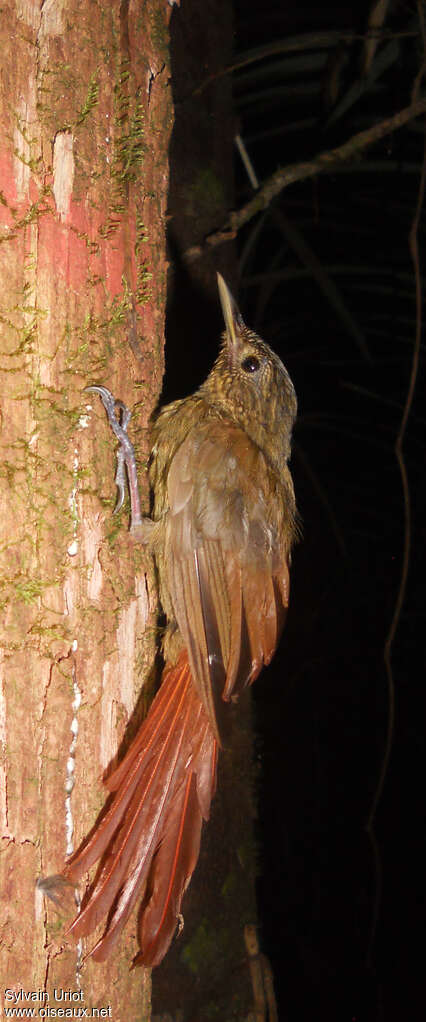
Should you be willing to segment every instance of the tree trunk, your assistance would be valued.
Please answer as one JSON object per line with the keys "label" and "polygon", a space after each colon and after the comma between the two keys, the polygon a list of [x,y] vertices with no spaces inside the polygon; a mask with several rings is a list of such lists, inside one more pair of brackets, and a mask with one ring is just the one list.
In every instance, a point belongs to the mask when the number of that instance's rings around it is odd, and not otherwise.
{"label": "tree trunk", "polygon": [[0,25],[2,58],[0,144],[1,501],[0,585],[3,614],[0,668],[0,789],[1,857],[0,978],[6,1008],[31,998],[31,1007],[55,1006],[55,989],[61,1007],[96,1007],[115,1020],[149,1017],[149,973],[141,969],[129,983],[129,965],[136,948],[135,927],[129,927],[114,960],[79,971],[80,950],[64,937],[64,920],[36,889],[37,876],[59,872],[65,857],[91,827],[104,799],[100,777],[118,750],[141,689],[154,661],[156,598],[151,565],[131,542],[119,519],[111,518],[114,501],[114,445],[99,399],[83,392],[88,383],[104,383],[132,406],[138,402],[137,431],[132,433],[142,465],[147,455],[146,426],[162,385],[165,284],[165,222],[171,106],[168,84],[168,20],[171,9],[163,0],[113,0],[105,4],[67,0],[13,0],[2,8]]}

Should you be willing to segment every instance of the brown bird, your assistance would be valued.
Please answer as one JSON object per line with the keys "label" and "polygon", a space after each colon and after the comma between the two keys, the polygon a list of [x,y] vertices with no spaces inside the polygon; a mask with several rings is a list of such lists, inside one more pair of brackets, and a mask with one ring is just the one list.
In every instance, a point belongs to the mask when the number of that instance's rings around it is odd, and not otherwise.
{"label": "brown bird", "polygon": [[144,897],[139,927],[140,950],[133,963],[155,967],[166,954],[179,920],[182,898],[197,863],[203,819],[207,821],[216,783],[217,752],[222,743],[230,704],[271,659],[277,644],[289,599],[289,558],[297,530],[295,498],[288,462],[297,400],[290,377],[277,355],[246,325],[221,275],[217,276],[225,324],[221,351],[207,379],[195,394],[164,407],[154,424],[150,477],[154,498],[153,520],[141,517],[133,448],[126,433],[130,412],[104,387],[90,388],[100,393],[111,425],[120,442],[117,482],[123,498],[124,462],[127,469],[131,501],[131,532],[153,551],[158,570],[161,603],[167,619],[162,682],[148,714],[125,757],[105,783],[114,798],[80,849],[69,858],[63,875],[74,884],[102,856],[98,875],[69,931],[77,938],[90,934],[107,915],[106,929],[90,954],[97,962],[108,958],[137,899]]}

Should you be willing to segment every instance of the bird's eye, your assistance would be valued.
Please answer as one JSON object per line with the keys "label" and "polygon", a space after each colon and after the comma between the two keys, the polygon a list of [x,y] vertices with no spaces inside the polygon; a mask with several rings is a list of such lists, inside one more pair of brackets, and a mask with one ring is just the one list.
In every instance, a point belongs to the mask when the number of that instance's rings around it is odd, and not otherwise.
{"label": "bird's eye", "polygon": [[260,366],[260,362],[258,358],[254,356],[249,356],[245,358],[241,364],[243,370],[248,373],[253,373],[257,371]]}

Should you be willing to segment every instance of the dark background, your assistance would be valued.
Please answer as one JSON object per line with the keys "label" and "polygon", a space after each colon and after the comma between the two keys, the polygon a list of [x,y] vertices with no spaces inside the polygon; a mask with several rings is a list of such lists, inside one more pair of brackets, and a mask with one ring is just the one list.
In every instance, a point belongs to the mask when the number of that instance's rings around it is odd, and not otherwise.
{"label": "dark background", "polygon": [[[164,401],[184,395],[199,386],[214,361],[221,326],[213,271],[220,268],[236,291],[245,320],[273,346],[287,366],[300,398],[292,467],[304,534],[293,560],[291,609],[283,640],[273,662],[254,687],[259,780],[259,875],[257,885],[262,948],[272,962],[281,1020],[385,1020],[420,1017],[424,1010],[425,846],[423,775],[424,715],[424,352],[403,446],[411,509],[408,583],[391,650],[392,678],[385,669],[384,654],[400,585],[407,516],[395,446],[411,375],[416,331],[415,279],[408,238],[416,207],[423,156],[425,119],[418,119],[374,145],[349,164],[286,188],[266,212],[248,224],[234,242],[209,252],[199,263],[185,259],[186,248],[223,224],[227,211],[245,203],[253,192],[231,139],[239,130],[261,183],[279,167],[312,158],[409,105],[414,81],[423,61],[421,3],[390,3],[370,69],[366,70],[365,34],[370,8],[368,3],[223,2],[199,4],[184,0],[172,19],[176,127],[172,152],[170,255],[172,265]],[[224,76],[220,71],[247,58],[249,51],[296,37],[303,39],[293,51],[269,53]],[[369,824],[387,744],[392,693],[395,712],[388,769],[372,828]],[[418,235],[421,266],[425,225],[422,212]],[[206,124],[212,148],[204,153]],[[323,46],[318,33],[331,35]],[[195,97],[197,83],[206,87]]]}

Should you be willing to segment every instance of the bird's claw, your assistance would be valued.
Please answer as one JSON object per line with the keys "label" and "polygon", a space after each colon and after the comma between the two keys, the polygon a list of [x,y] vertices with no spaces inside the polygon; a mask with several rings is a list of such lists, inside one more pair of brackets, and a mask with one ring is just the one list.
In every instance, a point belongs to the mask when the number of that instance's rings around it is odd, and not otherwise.
{"label": "bird's claw", "polygon": [[105,408],[110,426],[120,445],[117,452],[117,465],[115,477],[115,482],[118,490],[117,501],[113,513],[117,514],[123,506],[126,488],[126,467],[131,501],[132,523],[138,523],[140,518],[140,512],[135,453],[133,445],[128,436],[127,429],[132,413],[120,399],[116,399],[109,389],[100,385],[92,385],[85,388],[86,391],[98,393]]}
{"label": "bird's claw", "polygon": [[[85,388],[85,391],[98,393],[104,405],[111,428],[121,443],[124,441],[130,442],[127,433],[127,429],[132,413],[120,399],[116,399],[109,389],[100,385],[91,385]],[[115,411],[117,407],[120,411],[120,418],[117,418]]]}

